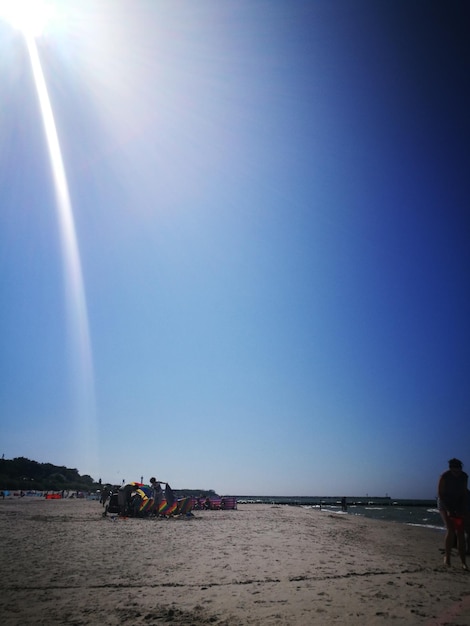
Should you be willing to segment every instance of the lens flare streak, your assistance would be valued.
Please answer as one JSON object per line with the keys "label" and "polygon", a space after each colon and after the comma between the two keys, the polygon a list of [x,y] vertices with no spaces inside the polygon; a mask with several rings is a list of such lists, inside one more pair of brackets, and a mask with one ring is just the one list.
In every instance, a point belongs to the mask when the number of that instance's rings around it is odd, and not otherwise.
{"label": "lens flare streak", "polygon": [[93,363],[85,293],[78,245],[72,208],[64,165],[54,117],[45,79],[36,43],[32,36],[25,36],[42,116],[52,170],[60,232],[60,236],[65,267],[66,303],[67,303],[70,340],[73,355],[78,357],[73,377],[75,386],[76,399],[79,410],[80,438],[90,453],[96,445],[96,434],[94,430],[94,415],[95,411]]}

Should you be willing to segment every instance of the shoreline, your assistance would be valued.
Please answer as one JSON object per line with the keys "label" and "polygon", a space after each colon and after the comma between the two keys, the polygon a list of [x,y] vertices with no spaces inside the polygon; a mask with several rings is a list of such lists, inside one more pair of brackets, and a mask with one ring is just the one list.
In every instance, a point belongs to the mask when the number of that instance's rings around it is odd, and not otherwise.
{"label": "shoreline", "polygon": [[470,574],[459,570],[457,554],[450,570],[443,567],[443,535],[436,530],[299,507],[263,504],[240,505],[235,511],[197,511],[192,519],[147,519],[103,518],[100,502],[81,500],[0,500],[1,589],[0,616],[4,626],[72,624],[88,625],[147,624],[215,624],[221,626],[278,624],[303,626],[307,624],[383,624],[392,619],[394,624],[419,625],[470,625]]}

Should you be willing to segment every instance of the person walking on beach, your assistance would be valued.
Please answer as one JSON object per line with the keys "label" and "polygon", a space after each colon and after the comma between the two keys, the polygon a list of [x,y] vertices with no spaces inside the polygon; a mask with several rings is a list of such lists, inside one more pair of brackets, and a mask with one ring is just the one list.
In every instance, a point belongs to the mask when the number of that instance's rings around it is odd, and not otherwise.
{"label": "person walking on beach", "polygon": [[449,460],[449,469],[440,476],[438,487],[438,508],[447,530],[445,541],[445,552],[444,563],[448,568],[451,563],[451,551],[455,541],[455,535],[457,535],[457,545],[463,569],[468,570],[466,563],[466,554],[464,527],[464,520],[467,508],[467,498],[468,476],[462,469],[463,465],[459,459],[454,458]]}

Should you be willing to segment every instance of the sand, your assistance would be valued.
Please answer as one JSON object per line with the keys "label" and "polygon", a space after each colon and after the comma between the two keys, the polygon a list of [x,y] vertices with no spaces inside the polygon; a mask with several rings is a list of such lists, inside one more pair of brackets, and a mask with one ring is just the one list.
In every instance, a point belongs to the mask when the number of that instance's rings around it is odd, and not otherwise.
{"label": "sand", "polygon": [[0,604],[1,625],[162,625],[320,625],[331,624],[370,625],[392,623],[396,625],[470,625],[470,574],[461,570],[456,555],[450,570],[442,565],[443,532],[296,507],[246,504],[233,511],[198,511],[193,518],[168,520],[104,518],[98,501],[25,499],[0,500],[1,583]]}

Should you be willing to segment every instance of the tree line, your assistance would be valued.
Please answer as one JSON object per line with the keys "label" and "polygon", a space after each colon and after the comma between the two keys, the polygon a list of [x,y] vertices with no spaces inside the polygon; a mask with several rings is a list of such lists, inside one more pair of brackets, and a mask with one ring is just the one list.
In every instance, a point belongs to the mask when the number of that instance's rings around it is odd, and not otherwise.
{"label": "tree line", "polygon": [[[97,483],[90,475],[80,475],[77,469],[73,469],[48,463],[42,463],[23,457],[18,457],[11,460],[0,458],[0,490],[45,491],[97,491],[106,485],[102,484],[100,478]],[[173,489],[176,496],[217,497],[216,491],[210,489]]]}
{"label": "tree line", "polygon": [[101,486],[90,475],[81,476],[77,469],[73,469],[48,463],[40,463],[24,457],[18,457],[13,459],[0,459],[0,489],[29,491],[31,490],[48,491],[52,490],[57,491],[66,490],[91,491]]}

